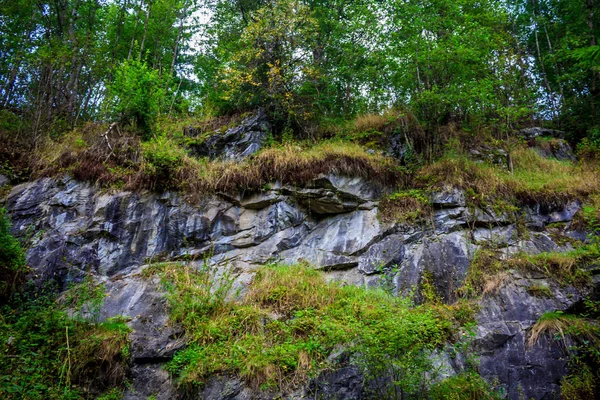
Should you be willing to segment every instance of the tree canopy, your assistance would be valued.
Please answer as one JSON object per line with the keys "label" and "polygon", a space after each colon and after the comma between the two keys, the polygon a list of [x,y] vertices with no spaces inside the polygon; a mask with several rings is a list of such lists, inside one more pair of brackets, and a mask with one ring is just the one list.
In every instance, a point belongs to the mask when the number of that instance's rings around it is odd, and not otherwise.
{"label": "tree canopy", "polygon": [[598,127],[600,116],[600,17],[598,0],[90,0],[5,0],[0,5],[0,112],[3,126],[19,131],[21,139],[35,143],[45,137],[58,137],[63,132],[85,121],[123,122],[137,125],[144,134],[151,134],[153,122],[158,115],[204,114],[223,115],[264,107],[279,129],[290,129],[301,136],[313,134],[318,124],[395,107],[411,115],[427,130],[455,121],[473,129],[489,124],[509,130],[525,121],[542,120],[570,131],[577,140]]}

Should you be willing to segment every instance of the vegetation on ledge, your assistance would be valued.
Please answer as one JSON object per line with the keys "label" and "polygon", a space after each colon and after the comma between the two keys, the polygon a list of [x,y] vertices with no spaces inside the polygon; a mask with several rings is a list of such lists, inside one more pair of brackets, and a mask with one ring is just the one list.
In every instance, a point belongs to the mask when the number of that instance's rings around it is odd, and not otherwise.
{"label": "vegetation on ledge", "polygon": [[431,355],[434,350],[447,343],[459,340],[474,316],[470,304],[443,305],[439,303],[415,306],[407,299],[395,297],[381,289],[364,289],[326,281],[322,273],[305,265],[270,265],[259,269],[242,300],[232,300],[231,279],[206,267],[197,271],[177,262],[151,265],[145,275],[159,274],[169,292],[168,298],[173,321],[182,325],[189,343],[185,349],[177,353],[168,368],[183,386],[191,390],[214,374],[235,372],[256,388],[275,390],[293,387],[338,362],[327,358],[334,352],[342,351],[357,365],[361,366],[368,379],[389,376],[393,385],[370,388],[384,397],[395,391],[425,396],[435,376]]}

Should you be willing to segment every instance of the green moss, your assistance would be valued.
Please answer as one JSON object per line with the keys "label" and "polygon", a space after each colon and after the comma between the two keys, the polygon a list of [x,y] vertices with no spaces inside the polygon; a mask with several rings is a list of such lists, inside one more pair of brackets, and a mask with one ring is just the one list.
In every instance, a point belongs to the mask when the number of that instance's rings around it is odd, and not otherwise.
{"label": "green moss", "polygon": [[396,384],[409,393],[421,394],[423,380],[430,367],[429,352],[452,339],[459,325],[459,320],[473,314],[465,311],[464,304],[459,307],[438,305],[413,306],[409,300],[395,297],[381,290],[369,290],[327,282],[322,273],[304,265],[269,265],[258,271],[243,300],[236,302],[226,300],[231,294],[231,280],[226,276],[218,276],[207,267],[195,272],[180,265],[172,264],[163,268],[161,273],[169,294],[172,319],[185,328],[189,343],[186,349],[177,353],[168,368],[177,377],[180,384],[192,388],[214,373],[236,373],[255,387],[285,388],[293,385],[330,366],[327,358],[335,348],[341,346],[372,374],[397,366]]}

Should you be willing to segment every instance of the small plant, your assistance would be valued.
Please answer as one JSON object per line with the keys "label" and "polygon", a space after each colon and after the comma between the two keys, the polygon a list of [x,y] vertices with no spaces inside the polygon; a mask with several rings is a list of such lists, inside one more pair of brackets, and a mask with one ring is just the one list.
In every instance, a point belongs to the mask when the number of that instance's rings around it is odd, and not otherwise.
{"label": "small plant", "polygon": [[533,296],[538,297],[549,298],[553,297],[553,293],[552,292],[548,286],[543,284],[541,285],[534,285],[536,284],[529,286],[527,290]]}
{"label": "small plant", "polygon": [[429,198],[423,191],[415,189],[396,192],[386,197],[381,200],[379,209],[380,211],[379,215],[382,221],[387,222],[400,222],[411,223],[425,218],[431,215],[432,210]]}
{"label": "small plant", "polygon": [[0,208],[0,300],[7,299],[24,281],[28,270],[26,264],[25,254],[18,240],[12,236],[10,229],[10,225],[4,208]]}

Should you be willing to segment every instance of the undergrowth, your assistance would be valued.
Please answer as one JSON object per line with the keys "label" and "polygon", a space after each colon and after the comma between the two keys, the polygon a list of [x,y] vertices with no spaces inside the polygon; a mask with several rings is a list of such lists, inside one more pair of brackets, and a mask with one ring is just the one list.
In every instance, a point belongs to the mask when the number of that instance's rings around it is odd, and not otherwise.
{"label": "undergrowth", "polygon": [[92,304],[99,304],[100,291],[88,282],[81,286],[72,288],[63,303],[57,303],[51,289],[32,288],[13,297],[10,303],[0,309],[0,398],[7,399],[45,400],[50,399],[93,399],[98,398],[119,399],[124,390],[128,371],[129,349],[128,339],[129,329],[122,319],[114,318],[99,323],[90,311],[97,309]]}
{"label": "undergrowth", "polygon": [[18,240],[10,233],[10,224],[4,208],[0,208],[0,301],[7,299],[24,281],[28,270],[26,263],[25,254]]}
{"label": "undergrowth", "polygon": [[433,211],[429,197],[422,190],[413,189],[411,190],[399,191],[383,197],[379,206],[380,210],[379,217],[383,222],[392,222],[413,223],[431,216]]}
{"label": "undergrowth", "polygon": [[244,298],[238,301],[228,300],[231,296],[231,280],[226,276],[217,276],[208,266],[194,271],[183,264],[165,263],[154,267],[146,275],[159,274],[168,290],[172,320],[185,328],[188,344],[186,349],[177,353],[169,366],[169,370],[182,386],[192,391],[212,374],[227,373],[238,374],[253,387],[277,391],[294,387],[323,369],[334,367],[335,361],[327,359],[331,353],[341,348],[372,378],[389,377],[394,383],[385,390],[419,396],[426,395],[429,380],[434,379],[435,369],[428,354],[449,341],[457,340],[460,329],[474,315],[463,308],[438,304],[414,306],[409,300],[395,297],[380,289],[365,289],[326,281],[323,274],[306,265],[268,265],[258,271]]}

